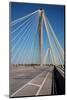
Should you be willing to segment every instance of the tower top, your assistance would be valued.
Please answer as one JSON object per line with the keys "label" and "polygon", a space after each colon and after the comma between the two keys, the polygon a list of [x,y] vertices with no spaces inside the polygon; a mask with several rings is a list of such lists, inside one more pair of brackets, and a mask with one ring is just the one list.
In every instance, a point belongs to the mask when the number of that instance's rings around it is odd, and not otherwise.
{"label": "tower top", "polygon": [[42,12],[43,14],[44,10],[43,7],[42,9],[41,7],[40,12]]}
{"label": "tower top", "polygon": [[43,8],[39,9],[42,10],[43,10]]}

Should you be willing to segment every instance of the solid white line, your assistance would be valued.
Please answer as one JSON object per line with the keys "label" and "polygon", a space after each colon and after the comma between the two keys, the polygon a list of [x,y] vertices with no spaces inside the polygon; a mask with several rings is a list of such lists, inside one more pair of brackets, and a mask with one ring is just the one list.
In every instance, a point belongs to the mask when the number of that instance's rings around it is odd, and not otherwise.
{"label": "solid white line", "polygon": [[49,71],[46,76],[41,85],[36,94],[36,96],[39,95],[40,92],[47,78],[49,74]]}
{"label": "solid white line", "polygon": [[23,86],[22,86],[15,92],[10,96],[12,97],[21,90],[30,83],[31,83],[31,81],[38,77],[43,73],[44,73],[44,71],[42,72],[36,76],[31,80]]}
{"label": "solid white line", "polygon": [[35,79],[41,75],[43,72],[44,74],[44,71],[42,72],[35,77],[30,81],[30,83]]}
{"label": "solid white line", "polygon": [[12,97],[22,89],[26,86],[28,85],[26,84],[20,88],[15,92],[10,96]]}
{"label": "solid white line", "polygon": [[27,84],[36,86],[40,87],[40,85],[29,82],[29,83]]}

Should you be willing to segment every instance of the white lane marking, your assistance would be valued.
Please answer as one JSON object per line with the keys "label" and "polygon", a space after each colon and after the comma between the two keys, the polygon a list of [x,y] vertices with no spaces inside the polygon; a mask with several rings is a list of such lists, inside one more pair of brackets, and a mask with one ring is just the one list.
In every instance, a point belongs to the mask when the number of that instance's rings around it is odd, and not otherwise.
{"label": "white lane marking", "polygon": [[41,85],[36,94],[36,96],[39,95],[40,91],[42,88],[49,74],[49,71],[46,76]]}
{"label": "white lane marking", "polygon": [[29,83],[33,80],[38,77],[43,73],[46,71],[44,71],[42,72],[36,76],[31,80],[23,86],[21,86],[18,90],[14,92],[11,96],[12,98],[15,94],[16,96],[16,92],[17,93],[24,88],[26,88],[24,87],[28,85],[28,83]]}
{"label": "white lane marking", "polygon": [[16,92],[17,93],[26,86],[28,85],[26,84],[20,88],[10,96],[13,97],[15,94],[16,96]]}
{"label": "white lane marking", "polygon": [[35,86],[40,87],[40,85],[29,82],[28,84],[30,85],[34,85]]}

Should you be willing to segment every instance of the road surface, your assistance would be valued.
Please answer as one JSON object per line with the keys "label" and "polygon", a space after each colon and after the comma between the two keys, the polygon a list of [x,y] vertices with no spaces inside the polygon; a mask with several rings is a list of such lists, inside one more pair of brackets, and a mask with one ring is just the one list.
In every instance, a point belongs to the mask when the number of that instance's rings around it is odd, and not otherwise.
{"label": "road surface", "polygon": [[10,77],[10,97],[14,97],[25,96],[31,96],[46,95],[51,95],[52,87],[52,77],[53,67],[52,66],[50,67],[45,66],[41,68],[39,68],[41,67],[37,68],[27,69],[29,68],[25,69],[21,69],[23,68],[16,70],[16,69],[12,71],[11,70]]}

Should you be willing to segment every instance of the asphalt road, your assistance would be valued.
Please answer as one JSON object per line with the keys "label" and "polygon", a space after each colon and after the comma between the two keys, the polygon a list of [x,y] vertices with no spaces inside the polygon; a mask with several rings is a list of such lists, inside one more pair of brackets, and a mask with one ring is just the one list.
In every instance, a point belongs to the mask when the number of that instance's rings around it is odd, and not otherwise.
{"label": "asphalt road", "polygon": [[52,87],[52,75],[53,67],[49,67],[48,65],[48,67],[44,66],[43,68],[34,68],[30,70],[24,70],[26,69],[22,70],[16,70],[11,72],[10,77],[10,97],[14,97],[25,96],[31,96],[46,95],[51,95]]}

